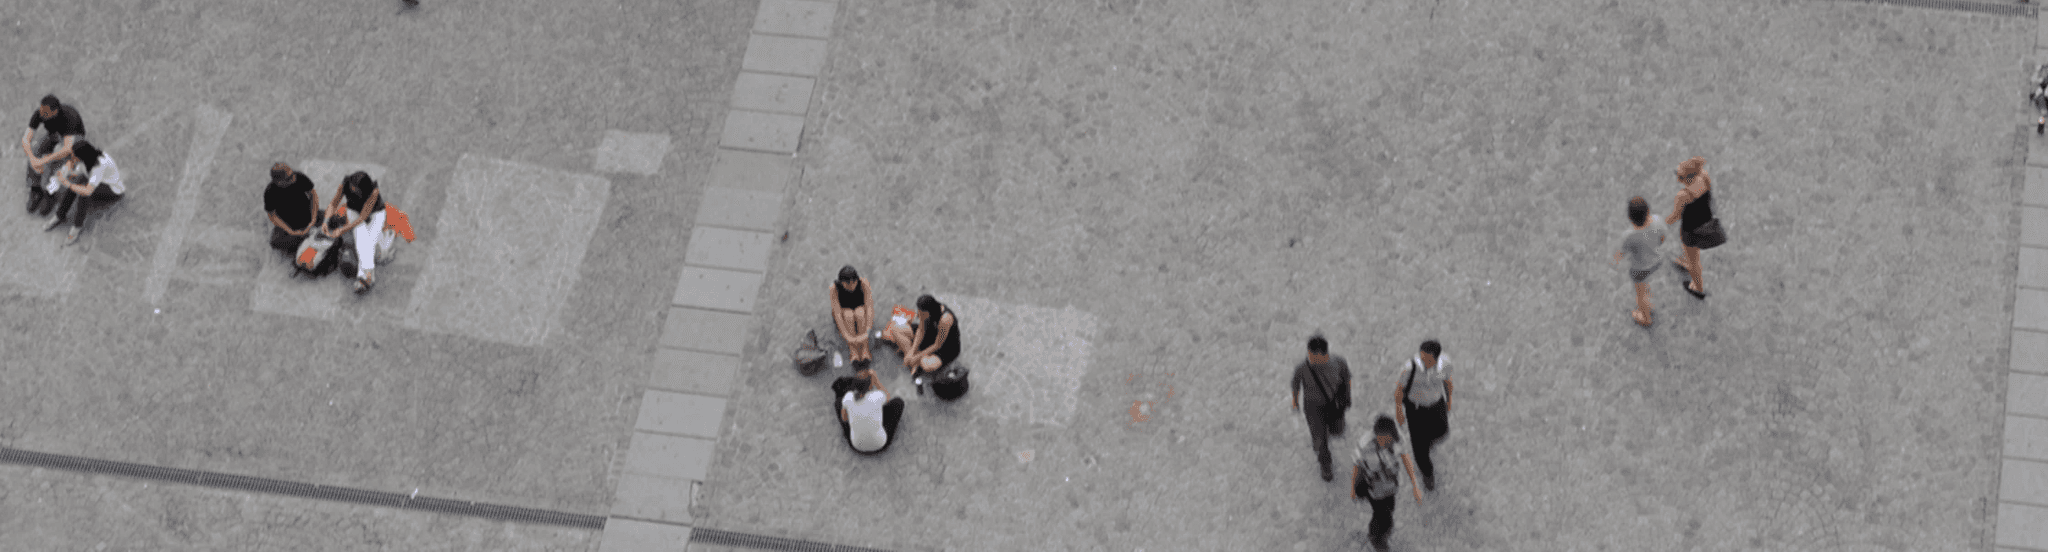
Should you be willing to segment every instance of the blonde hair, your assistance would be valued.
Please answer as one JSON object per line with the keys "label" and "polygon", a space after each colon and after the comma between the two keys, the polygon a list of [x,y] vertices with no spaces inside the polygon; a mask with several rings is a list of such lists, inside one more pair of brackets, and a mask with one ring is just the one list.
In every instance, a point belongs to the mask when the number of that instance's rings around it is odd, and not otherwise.
{"label": "blonde hair", "polygon": [[1695,156],[1681,163],[1676,170],[1679,181],[1689,186],[1696,177],[1704,177],[1708,188],[1712,187],[1711,176],[1704,170],[1705,158],[1701,156]]}

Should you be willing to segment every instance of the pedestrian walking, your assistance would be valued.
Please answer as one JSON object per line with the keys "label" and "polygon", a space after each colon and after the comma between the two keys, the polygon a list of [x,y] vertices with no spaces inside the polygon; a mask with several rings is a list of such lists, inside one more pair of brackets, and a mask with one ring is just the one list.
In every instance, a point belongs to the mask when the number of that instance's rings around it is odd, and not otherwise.
{"label": "pedestrian walking", "polygon": [[1637,308],[1630,313],[1635,322],[1646,328],[1652,324],[1652,310],[1647,279],[1661,264],[1656,248],[1664,242],[1664,230],[1658,217],[1648,214],[1648,203],[1640,195],[1629,199],[1627,215],[1632,227],[1623,239],[1620,250],[1616,251],[1614,258],[1617,263],[1626,255],[1630,260],[1629,275],[1634,285]]}
{"label": "pedestrian walking", "polygon": [[1415,458],[1425,490],[1435,491],[1435,472],[1431,454],[1432,448],[1448,431],[1447,414],[1451,407],[1453,386],[1449,364],[1442,354],[1442,345],[1434,339],[1422,342],[1419,351],[1404,368],[1396,393],[1397,421],[1408,426]]}
{"label": "pedestrian walking", "polygon": [[1705,299],[1700,250],[1713,248],[1725,242],[1726,238],[1712,208],[1712,180],[1704,167],[1705,157],[1695,156],[1681,163],[1676,170],[1676,179],[1684,187],[1676,196],[1672,213],[1666,217],[1666,224],[1680,223],[1680,235],[1684,250],[1683,257],[1672,262],[1690,274],[1685,286],[1686,291],[1699,299]]}
{"label": "pedestrian walking", "polygon": [[[88,214],[101,210],[124,197],[125,189],[119,170],[113,159],[88,141],[78,140],[73,147],[74,153],[52,179],[60,186],[54,201],[57,206],[46,227],[46,231],[63,225],[68,216],[72,224],[64,244],[69,245],[79,238]],[[73,203],[78,205],[76,214],[71,214]]]}
{"label": "pedestrian walking", "polygon": [[[27,159],[27,186],[30,192],[27,208],[30,213],[38,213],[47,216],[54,205],[53,195],[56,191],[47,187],[48,177],[59,167],[58,163],[69,157],[76,141],[84,136],[86,131],[79,113],[73,106],[65,105],[55,95],[46,95],[31,118],[20,144]],[[44,131],[39,139],[35,137],[39,128]]]}
{"label": "pedestrian walking", "polygon": [[[1400,486],[1399,473],[1395,467],[1397,463],[1405,467],[1411,481],[1414,477],[1414,467],[1407,456],[1401,451],[1397,425],[1394,419],[1383,414],[1376,417],[1372,433],[1361,437],[1358,443],[1352,478],[1352,499],[1368,500],[1372,513],[1368,528],[1368,538],[1375,550],[1382,552],[1388,551],[1388,538],[1391,534],[1397,493]],[[1419,490],[1415,500],[1420,501]]]}
{"label": "pedestrian walking", "polygon": [[1320,475],[1324,481],[1333,481],[1332,459],[1328,444],[1329,436],[1342,436],[1345,428],[1345,413],[1351,405],[1351,373],[1345,360],[1341,357],[1329,355],[1327,342],[1319,333],[1309,338],[1307,358],[1296,366],[1292,376],[1290,407],[1303,413],[1310,431],[1311,444],[1320,467]]}

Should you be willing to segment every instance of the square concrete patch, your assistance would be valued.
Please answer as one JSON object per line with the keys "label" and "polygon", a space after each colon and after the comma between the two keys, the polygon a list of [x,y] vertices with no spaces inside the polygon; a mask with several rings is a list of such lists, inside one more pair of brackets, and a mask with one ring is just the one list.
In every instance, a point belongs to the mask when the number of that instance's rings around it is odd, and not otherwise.
{"label": "square concrete patch", "polygon": [[2009,459],[2004,459],[1999,477],[2001,489],[1999,497],[2000,501],[2015,501],[2035,504],[2048,505],[2048,463]]}
{"label": "square concrete patch", "polygon": [[701,437],[715,440],[718,436],[727,400],[720,398],[656,390],[644,390],[642,397],[641,406],[635,426],[637,430]]}
{"label": "square concrete patch", "polygon": [[[291,277],[290,261],[277,255],[268,255],[259,270],[259,274],[251,292],[251,307],[254,311],[318,319],[333,319],[339,312],[343,299],[352,294],[339,280],[353,278],[354,274],[340,274],[318,279],[295,279]],[[294,165],[294,169],[313,180],[323,208],[339,192],[341,180],[357,171],[365,172],[378,183],[381,190],[390,188],[387,168],[370,163],[308,159]],[[263,236],[266,240],[269,230],[267,219]],[[329,255],[337,254],[338,250],[331,249]],[[390,193],[380,191],[380,196]]]}
{"label": "square concrete patch", "polygon": [[618,487],[613,500],[611,515],[689,525],[693,522],[689,512],[692,481],[623,472],[620,477]]}
{"label": "square concrete patch", "polygon": [[1097,337],[1098,323],[1095,315],[1072,307],[1052,308],[1006,303],[976,297],[934,295],[954,311],[962,339],[962,355],[958,362],[969,369],[975,399],[969,402],[977,412],[1007,423],[1065,427],[1071,420],[1077,406],[1079,385],[1090,365],[1093,338]]}
{"label": "square concrete patch", "polygon": [[465,155],[458,161],[437,228],[436,240],[407,308],[406,326],[524,346],[540,345],[555,325],[559,311],[579,279],[579,269],[609,194],[609,181],[593,175],[575,174],[520,163]]}
{"label": "square concrete patch", "polygon": [[2048,376],[2022,373],[2008,373],[2008,386],[2007,409],[2009,413],[2048,417]]}
{"label": "square concrete patch", "polygon": [[731,107],[738,109],[801,115],[807,113],[814,85],[813,78],[746,72],[742,72],[736,80]]}
{"label": "square concrete patch", "polygon": [[765,272],[768,256],[777,236],[768,233],[699,226],[691,231],[691,237],[685,253],[685,262],[692,265],[758,272]]}
{"label": "square concrete patch", "polygon": [[2011,334],[2010,371],[2048,375],[2048,333],[2015,329]]}
{"label": "square concrete patch", "polygon": [[615,130],[606,130],[600,145],[595,151],[595,171],[603,173],[628,173],[651,175],[658,173],[664,158],[671,148],[671,137],[665,134],[632,133]]}
{"label": "square concrete patch", "polygon": [[716,226],[773,232],[778,230],[783,198],[781,193],[713,186],[704,188],[699,210],[694,220],[699,226]]}
{"label": "square concrete patch", "polygon": [[754,32],[821,38],[829,38],[836,7],[833,3],[805,0],[762,0],[755,19]]}
{"label": "square concrete patch", "polygon": [[827,41],[810,38],[801,38],[752,34],[749,38],[747,47],[742,60],[742,70],[747,71],[814,77],[818,75],[825,61]]}
{"label": "square concrete patch", "polygon": [[659,348],[653,356],[648,388],[687,392],[720,397],[730,396],[732,382],[739,363],[738,356],[665,348]]}
{"label": "square concrete patch", "polygon": [[2013,327],[2038,331],[2048,331],[2048,290],[2021,288],[2016,290]]}
{"label": "square concrete patch", "polygon": [[706,439],[656,434],[636,431],[631,440],[625,466],[626,472],[678,479],[702,481],[709,465],[716,442]]}
{"label": "square concrete patch", "polygon": [[2048,419],[2009,415],[2005,417],[2004,435],[2004,454],[2009,457],[2015,457],[2040,461],[2048,461]]}
{"label": "square concrete patch", "polygon": [[628,519],[612,518],[607,520],[598,552],[671,552],[686,549],[691,533],[691,527],[662,523],[655,523]]}
{"label": "square concrete patch", "polygon": [[804,123],[803,116],[740,110],[732,110],[727,117],[722,131],[720,145],[724,147],[775,153],[793,153],[799,147]]}
{"label": "square concrete patch", "polygon": [[2012,503],[1999,503],[1997,516],[1996,543],[2001,546],[2021,547],[2032,550],[2048,550],[2048,524],[2042,521],[2048,519],[2048,508]]}
{"label": "square concrete patch", "polygon": [[764,274],[759,273],[684,266],[674,298],[674,305],[747,313],[752,312]]}
{"label": "square concrete patch", "polygon": [[731,355],[739,355],[743,349],[746,330],[751,320],[749,315],[682,307],[672,307],[664,324],[660,345],[664,347],[693,350]]}
{"label": "square concrete patch", "polygon": [[2048,207],[2048,168],[2032,166],[2027,166],[2025,181],[2022,195],[2021,204]]}

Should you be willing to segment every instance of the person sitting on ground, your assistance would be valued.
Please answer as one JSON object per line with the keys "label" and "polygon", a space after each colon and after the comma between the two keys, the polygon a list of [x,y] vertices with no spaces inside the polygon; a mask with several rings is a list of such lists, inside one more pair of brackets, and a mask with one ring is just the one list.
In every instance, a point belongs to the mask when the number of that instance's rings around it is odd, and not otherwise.
{"label": "person sitting on ground", "polygon": [[[80,140],[73,145],[74,155],[68,160],[58,176],[54,176],[61,186],[57,195],[57,207],[46,227],[46,231],[63,224],[68,216],[73,224],[67,235],[67,245],[78,240],[88,214],[122,198],[125,188],[114,160],[88,141]],[[79,206],[76,215],[70,215],[74,202]]]}
{"label": "person sitting on ground", "polygon": [[904,365],[912,372],[914,384],[921,395],[924,390],[925,375],[937,372],[957,359],[961,351],[960,330],[956,317],[950,308],[940,303],[932,296],[927,294],[919,297],[916,302],[917,309],[916,320],[911,323],[912,329],[893,325],[884,335],[904,353]]}
{"label": "person sitting on ground", "polygon": [[357,171],[344,178],[340,189],[329,208],[329,212],[340,212],[345,203],[349,223],[341,230],[352,232],[351,238],[356,252],[357,274],[354,288],[357,293],[367,292],[374,284],[374,271],[377,253],[390,250],[393,240],[392,234],[386,231],[385,205],[376,182],[365,172]]}
{"label": "person sitting on ground", "polygon": [[832,389],[839,402],[837,409],[842,432],[850,446],[858,452],[871,454],[883,452],[893,441],[905,404],[902,398],[891,398],[878,381],[873,370],[865,369],[856,372],[854,376],[842,377],[834,381]]}
{"label": "person sitting on ground", "polygon": [[[78,112],[73,106],[65,105],[54,95],[46,95],[30,120],[21,142],[21,147],[27,159],[27,185],[31,193],[27,206],[29,212],[47,215],[54,204],[53,192],[45,187],[52,170],[61,167],[57,163],[71,156],[77,140],[82,138],[86,131]],[[45,131],[41,139],[34,139],[39,126]]]}
{"label": "person sitting on ground", "polygon": [[850,264],[841,269],[837,279],[831,287],[832,314],[838,331],[847,344],[856,369],[865,368],[872,357],[868,335],[872,327],[874,316],[874,300],[869,280],[860,276]]}
{"label": "person sitting on ground", "polygon": [[313,223],[320,218],[318,197],[313,181],[305,175],[296,171],[287,164],[281,162],[273,165],[270,171],[271,180],[264,192],[264,203],[267,217],[273,225],[269,242],[272,247],[287,255],[295,254],[301,243],[313,229]]}

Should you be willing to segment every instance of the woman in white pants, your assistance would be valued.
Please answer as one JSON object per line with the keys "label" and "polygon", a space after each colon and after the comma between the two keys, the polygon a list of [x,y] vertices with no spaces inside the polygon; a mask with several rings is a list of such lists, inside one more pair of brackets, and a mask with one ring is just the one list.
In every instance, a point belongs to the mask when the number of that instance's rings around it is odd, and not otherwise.
{"label": "woman in white pants", "polygon": [[386,215],[384,202],[380,196],[377,183],[364,172],[358,171],[344,178],[339,192],[330,206],[330,212],[335,212],[345,203],[348,222],[340,231],[353,232],[352,239],[357,256],[358,269],[354,288],[357,293],[368,291],[374,284],[373,271],[375,267],[377,252],[390,249],[392,237],[385,230]]}

